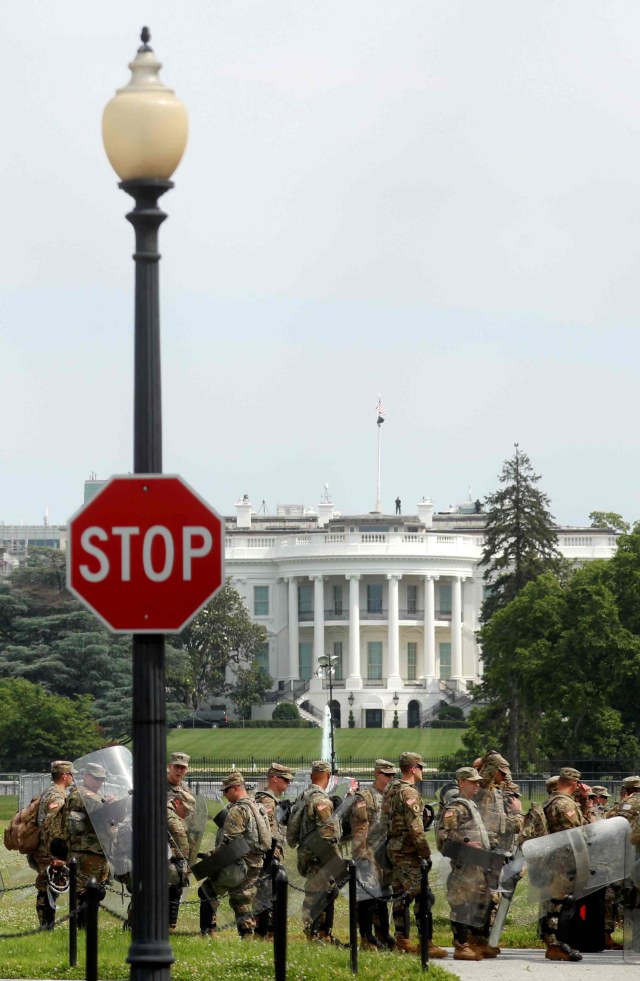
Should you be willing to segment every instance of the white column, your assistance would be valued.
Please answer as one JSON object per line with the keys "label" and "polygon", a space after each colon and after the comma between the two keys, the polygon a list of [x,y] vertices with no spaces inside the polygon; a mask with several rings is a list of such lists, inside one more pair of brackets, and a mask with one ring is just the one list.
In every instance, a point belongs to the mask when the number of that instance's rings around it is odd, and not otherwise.
{"label": "white column", "polygon": [[388,656],[387,687],[397,689],[402,686],[402,680],[400,676],[399,635],[399,581],[402,576],[387,574],[389,584],[388,613]]}
{"label": "white column", "polygon": [[451,628],[451,680],[462,680],[462,581],[460,576],[454,576],[452,582],[452,605]]}
{"label": "white column", "polygon": [[299,678],[299,631],[298,608],[298,586],[296,577],[290,576],[288,580],[289,654],[289,669],[288,680],[296,680]]}
{"label": "white column", "polygon": [[349,658],[348,673],[346,684],[346,689],[362,689],[362,678],[360,664],[360,626],[359,593],[360,575],[350,575],[346,577],[349,581]]}
{"label": "white column", "polygon": [[429,575],[424,578],[425,601],[424,606],[424,644],[423,677],[428,682],[435,680],[436,671],[435,650],[435,581],[435,577]]}
{"label": "white column", "polygon": [[318,668],[318,658],[325,654],[324,645],[324,576],[308,577],[314,584],[314,622],[313,645],[313,661],[312,672],[314,675]]}

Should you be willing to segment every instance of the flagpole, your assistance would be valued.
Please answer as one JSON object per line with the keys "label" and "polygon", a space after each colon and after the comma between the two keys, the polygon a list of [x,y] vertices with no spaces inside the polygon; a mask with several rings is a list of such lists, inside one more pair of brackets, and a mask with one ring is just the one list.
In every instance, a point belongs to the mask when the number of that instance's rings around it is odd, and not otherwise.
{"label": "flagpole", "polygon": [[378,435],[378,456],[377,479],[377,493],[375,509],[373,513],[382,513],[381,494],[381,427],[384,421],[385,412],[380,393],[379,394],[376,408]]}
{"label": "flagpole", "polygon": [[378,455],[377,478],[377,492],[375,512],[380,513],[382,512],[381,497],[381,424],[379,421],[377,425],[378,431],[378,438],[377,442],[378,446]]}

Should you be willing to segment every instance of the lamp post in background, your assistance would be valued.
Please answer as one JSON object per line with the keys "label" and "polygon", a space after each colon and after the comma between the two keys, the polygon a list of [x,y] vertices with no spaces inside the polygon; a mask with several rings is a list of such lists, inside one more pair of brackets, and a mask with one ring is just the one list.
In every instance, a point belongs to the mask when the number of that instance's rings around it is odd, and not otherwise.
{"label": "lamp post in background", "polygon": [[320,655],[318,658],[318,668],[316,672],[317,676],[322,679],[327,678],[329,686],[329,714],[330,736],[330,762],[332,774],[337,774],[337,766],[335,748],[334,732],[333,699],[332,681],[335,670],[335,666],[339,658],[337,655],[332,656],[328,655]]}
{"label": "lamp post in background", "polygon": [[[103,111],[103,142],[110,162],[122,182],[118,186],[133,197],[136,207],[126,216],[135,229],[134,470],[135,474],[158,474],[162,472],[162,434],[160,357],[158,228],[167,216],[158,208],[158,198],[175,185],[169,180],[181,159],[186,145],[188,129],[187,111],[175,94],[160,81],[158,73],[161,66],[148,43],[151,37],[146,27],[141,34],[142,44],[130,66],[131,82],[119,90]],[[128,956],[132,979],[168,981],[173,956],[168,937],[168,872],[167,868],[165,654],[163,634],[142,634],[133,636],[133,718],[134,762],[132,905],[132,940]]]}

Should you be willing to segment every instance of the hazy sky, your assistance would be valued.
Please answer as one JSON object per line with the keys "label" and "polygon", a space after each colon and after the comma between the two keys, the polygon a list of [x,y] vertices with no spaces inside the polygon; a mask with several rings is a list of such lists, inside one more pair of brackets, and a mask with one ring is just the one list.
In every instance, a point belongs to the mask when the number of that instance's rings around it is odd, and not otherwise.
{"label": "hazy sky", "polygon": [[26,0],[3,9],[0,50],[3,78],[2,218],[0,240],[0,522],[39,522],[48,504],[50,522],[63,523],[80,506],[84,479],[132,469],[133,231],[123,217],[130,205],[104,155],[99,126],[104,105],[127,80],[142,24],[149,24],[165,82],[187,103],[191,137],[172,192],[162,199],[169,218],[161,230],[164,471],[179,473],[224,514],[243,493],[274,511],[278,503],[318,504],[325,480],[341,512],[367,512],[376,504],[377,392],[384,400],[382,498],[388,511],[399,494],[406,512],[426,494],[438,508],[492,491],[515,440],[530,456],[560,522],[580,525],[595,508],[639,518],[640,457],[637,419],[640,299],[640,5],[637,1],[487,0],[208,0],[204,2]]}

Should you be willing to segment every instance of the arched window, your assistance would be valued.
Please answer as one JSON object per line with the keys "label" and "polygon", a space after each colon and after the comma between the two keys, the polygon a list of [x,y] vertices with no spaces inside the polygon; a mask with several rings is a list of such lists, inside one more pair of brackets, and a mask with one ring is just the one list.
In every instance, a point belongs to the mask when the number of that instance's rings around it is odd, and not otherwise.
{"label": "arched window", "polygon": [[420,726],[420,703],[416,700],[412,700],[408,703],[407,724],[407,728],[416,728]]}
{"label": "arched window", "polygon": [[334,728],[341,728],[341,711],[340,702],[334,700],[329,703],[329,706],[333,722]]}

